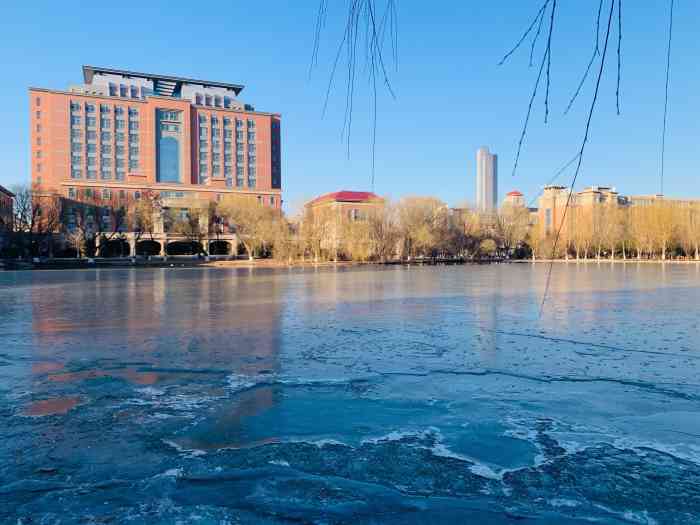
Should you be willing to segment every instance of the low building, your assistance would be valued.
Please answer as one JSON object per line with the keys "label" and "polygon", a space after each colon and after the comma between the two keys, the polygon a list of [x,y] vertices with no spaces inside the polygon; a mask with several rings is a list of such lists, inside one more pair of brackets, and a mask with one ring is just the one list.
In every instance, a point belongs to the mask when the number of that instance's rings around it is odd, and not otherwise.
{"label": "low building", "polygon": [[361,220],[367,217],[370,212],[384,206],[385,200],[372,192],[343,190],[320,196],[305,204],[305,209],[309,211],[331,210],[340,216],[345,217],[351,220]]}
{"label": "low building", "polygon": [[525,207],[525,203],[524,196],[520,191],[515,190],[507,193],[502,203],[503,206],[514,206]]}

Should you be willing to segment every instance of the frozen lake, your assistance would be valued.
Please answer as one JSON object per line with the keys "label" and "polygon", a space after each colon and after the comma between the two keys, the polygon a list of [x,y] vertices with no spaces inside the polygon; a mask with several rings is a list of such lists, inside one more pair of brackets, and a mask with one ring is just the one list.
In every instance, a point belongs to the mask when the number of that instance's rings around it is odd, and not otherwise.
{"label": "frozen lake", "polygon": [[547,271],[546,265],[515,264],[482,266],[294,269],[159,269],[0,273],[0,523],[430,523],[578,523],[698,524],[700,514],[700,265],[555,265],[542,317],[538,314]]}

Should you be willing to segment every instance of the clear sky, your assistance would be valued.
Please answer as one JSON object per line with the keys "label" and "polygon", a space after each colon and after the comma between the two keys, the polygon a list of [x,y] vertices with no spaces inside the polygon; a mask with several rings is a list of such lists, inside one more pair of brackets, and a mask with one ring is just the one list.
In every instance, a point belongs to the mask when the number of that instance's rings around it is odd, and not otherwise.
{"label": "clear sky", "polygon": [[[86,64],[241,83],[247,86],[239,98],[262,111],[279,112],[283,117],[283,189],[287,210],[295,210],[306,198],[335,189],[370,189],[370,98],[359,70],[349,158],[340,136],[345,108],[342,74],[334,86],[326,116],[322,117],[323,100],[345,12],[346,1],[330,0],[329,16],[320,48],[318,66],[308,75],[318,0],[285,0],[133,3],[14,1],[5,2],[0,23],[0,61],[2,68],[0,147],[0,184],[8,186],[29,181],[28,86],[63,89],[82,80],[81,65]],[[494,0],[487,2],[444,0],[429,5],[419,0],[398,0],[398,65],[389,72],[397,100],[381,92],[379,101],[375,191],[393,198],[415,194],[435,195],[453,205],[475,200],[475,149],[484,144],[499,155],[499,194],[518,188],[529,198],[577,152],[594,83],[590,80],[578,104],[566,117],[562,114],[591,54],[597,0],[559,0],[560,15],[553,37],[551,105],[550,124],[543,125],[543,97],[535,101],[531,127],[515,178],[511,173],[517,142],[537,68],[529,68],[527,47],[503,67],[496,64],[519,37],[538,7],[539,0]],[[615,185],[623,194],[658,192],[668,7],[662,0],[636,0],[623,3],[622,116],[615,115],[615,45],[609,52],[606,75],[591,130],[591,136],[578,185]],[[700,134],[700,71],[698,67],[700,2],[676,1],[666,160],[666,195],[700,195],[698,169]],[[559,179],[568,184],[569,172]]]}

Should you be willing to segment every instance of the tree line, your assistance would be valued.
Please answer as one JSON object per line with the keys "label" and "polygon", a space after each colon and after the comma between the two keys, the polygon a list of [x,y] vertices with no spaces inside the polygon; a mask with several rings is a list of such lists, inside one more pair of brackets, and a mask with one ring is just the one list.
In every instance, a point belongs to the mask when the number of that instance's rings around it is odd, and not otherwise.
{"label": "tree line", "polygon": [[555,231],[546,232],[528,208],[506,204],[496,213],[486,216],[475,212],[468,207],[452,208],[438,198],[417,196],[363,207],[361,215],[352,215],[345,206],[308,206],[296,216],[288,217],[281,210],[262,205],[253,195],[228,195],[217,201],[185,198],[167,206],[157,192],[143,192],[138,199],[117,193],[81,195],[79,200],[45,196],[26,188],[16,188],[14,230],[4,248],[4,256],[61,255],[51,248],[57,232],[61,233],[69,250],[77,257],[105,256],[104,248],[111,242],[125,240],[127,232],[133,241],[153,240],[161,233],[178,236],[197,247],[195,251],[206,254],[205,240],[216,240],[225,234],[236,234],[239,244],[235,250],[250,258],[271,257],[288,262],[358,261],[369,262],[409,261],[424,259],[442,260],[547,259],[552,258],[591,259],[614,258],[663,259],[682,257],[700,260],[700,203],[658,200],[646,205],[625,206],[602,204],[572,206],[568,211],[558,242]]}

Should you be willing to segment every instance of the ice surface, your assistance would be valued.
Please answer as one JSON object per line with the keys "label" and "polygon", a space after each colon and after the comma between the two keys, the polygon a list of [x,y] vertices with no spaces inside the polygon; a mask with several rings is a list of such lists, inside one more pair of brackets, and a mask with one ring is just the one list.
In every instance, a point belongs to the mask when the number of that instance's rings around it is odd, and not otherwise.
{"label": "ice surface", "polygon": [[556,265],[543,317],[538,317],[546,267],[525,264],[431,268],[373,268],[276,271],[210,269],[0,273],[0,523],[280,523],[292,521],[323,523],[579,523],[696,524],[700,522],[700,318],[696,305],[700,290],[700,268],[693,265]]}

